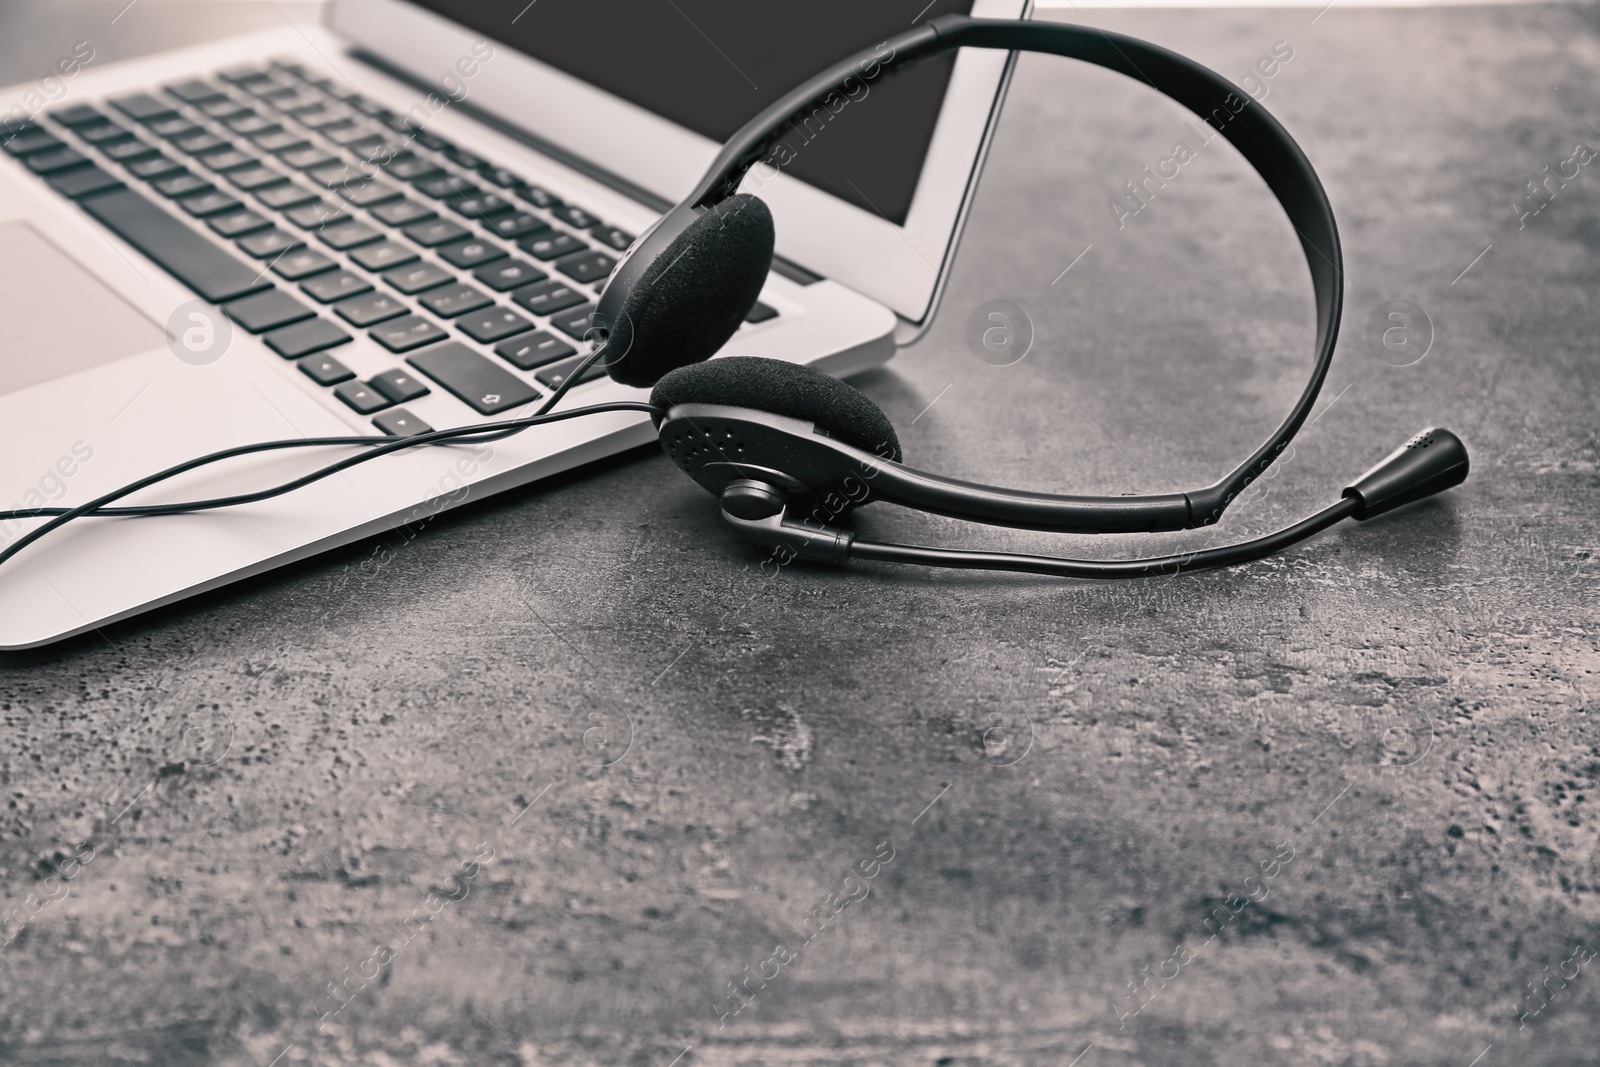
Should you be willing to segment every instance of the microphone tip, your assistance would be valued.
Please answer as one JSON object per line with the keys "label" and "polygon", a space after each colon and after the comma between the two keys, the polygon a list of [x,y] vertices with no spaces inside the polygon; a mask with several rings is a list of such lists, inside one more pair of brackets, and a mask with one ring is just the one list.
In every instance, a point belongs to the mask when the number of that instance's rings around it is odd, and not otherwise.
{"label": "microphone tip", "polygon": [[1430,428],[1420,432],[1368,471],[1356,482],[1343,490],[1343,497],[1354,497],[1358,503],[1354,518],[1364,520],[1461,484],[1467,479],[1470,464],[1466,446],[1453,432],[1443,428]]}

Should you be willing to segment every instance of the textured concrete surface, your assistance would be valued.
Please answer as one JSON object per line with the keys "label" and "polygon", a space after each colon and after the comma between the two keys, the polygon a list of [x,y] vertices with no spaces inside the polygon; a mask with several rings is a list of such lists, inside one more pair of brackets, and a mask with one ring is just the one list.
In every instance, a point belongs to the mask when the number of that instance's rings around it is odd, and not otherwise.
{"label": "textured concrete surface", "polygon": [[[1600,176],[1588,165],[1520,230],[1512,201],[1595,131],[1600,18],[1592,6],[1371,10],[1073,14],[1181,49],[1236,78],[1281,40],[1295,53],[1266,83],[1267,99],[1322,171],[1343,224],[1350,291],[1339,358],[1317,418],[1273,477],[1214,531],[1081,544],[869,508],[860,524],[897,538],[1113,555],[1260,533],[1311,511],[1416,427],[1450,425],[1474,450],[1473,479],[1453,494],[1230,572],[1106,585],[870,566],[764,575],[699,492],[648,451],[456,514],[417,538],[376,541],[64,647],[0,662],[0,905],[44,904],[0,954],[0,1062],[23,1064],[1145,1064],[1557,1065],[1594,1062],[1600,988],[1595,821],[1595,345]],[[1024,59],[940,321],[925,341],[861,383],[894,419],[916,465],[1046,489],[1180,488],[1212,478],[1266,434],[1294,395],[1309,354],[1309,292],[1287,225],[1227,147],[1209,146],[1119,231],[1107,199],[1183,134],[1180,111],[1111,75]],[[129,52],[280,19],[271,6],[141,3],[98,39]],[[5,82],[102,8],[38,3],[0,14]],[[1037,332],[1026,360],[991,368],[966,350],[966,316],[990,298],[1023,305]],[[1362,339],[1371,309],[1400,298],[1425,308],[1437,335],[1420,363],[1390,367]]]}

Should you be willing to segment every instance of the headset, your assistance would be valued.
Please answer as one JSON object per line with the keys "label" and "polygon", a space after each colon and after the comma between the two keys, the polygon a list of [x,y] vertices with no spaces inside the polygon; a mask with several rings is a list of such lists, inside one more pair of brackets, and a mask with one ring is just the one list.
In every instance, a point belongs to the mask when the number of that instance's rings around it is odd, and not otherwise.
{"label": "headset", "polygon": [[[0,518],[50,518],[0,552],[0,564],[66,521],[89,515],[152,515],[204,510],[267,499],[394,451],[426,444],[494,439],[550,422],[620,409],[649,412],[668,459],[719,499],[723,519],[743,536],[773,550],[780,564],[801,558],[842,564],[857,559],[1092,578],[1137,577],[1237,564],[1275,553],[1349,518],[1365,520],[1465,482],[1470,466],[1465,444],[1446,428],[1424,429],[1343,490],[1338,502],[1282,531],[1242,544],[1144,559],[1104,561],[912,546],[863,540],[835,523],[863,504],[878,500],[968,521],[1007,527],[1070,533],[1161,532],[1208,526],[1278,457],[1306,421],[1332,363],[1343,299],[1342,253],[1331,204],[1310,162],[1282,126],[1250,96],[1207,68],[1157,46],[1130,37],[1072,25],[943,15],[844,60],[788,93],[731,136],[693,192],[636,240],[612,273],[593,315],[590,356],[531,416],[401,438],[339,437],[263,442],[198,457],[72,508],[37,508],[0,512]],[[892,422],[859,390],[810,367],[754,356],[711,357],[729,341],[760,294],[772,262],[776,229],[763,200],[737,190],[751,168],[771,155],[790,124],[857,85],[865,70],[888,71],[962,46],[1053,54],[1102,66],[1145,83],[1176,101],[1222,132],[1263,178],[1294,226],[1310,271],[1316,307],[1315,361],[1309,381],[1280,427],[1251,456],[1216,484],[1187,492],[1109,497],[1044,494],[961,481],[907,467]],[[239,455],[275,449],[355,445],[363,451],[277,486],[251,493],[181,503],[117,506],[114,501],[186,470]],[[597,364],[622,384],[652,388],[649,403],[619,402],[552,411],[568,390]]]}

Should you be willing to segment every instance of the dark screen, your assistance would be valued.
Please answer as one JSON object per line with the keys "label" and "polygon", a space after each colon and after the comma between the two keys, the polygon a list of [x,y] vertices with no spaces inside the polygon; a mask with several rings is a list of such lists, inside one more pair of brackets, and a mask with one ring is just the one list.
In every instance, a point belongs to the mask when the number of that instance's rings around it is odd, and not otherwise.
{"label": "dark screen", "polygon": [[[420,5],[709,138],[722,142],[764,107],[827,66],[941,13],[970,13],[971,0],[790,0],[525,0],[413,0]],[[955,55],[948,53],[875,78],[860,95],[820,123],[790,128],[773,161],[787,160],[782,170],[850,203],[904,224],[944,97]]]}

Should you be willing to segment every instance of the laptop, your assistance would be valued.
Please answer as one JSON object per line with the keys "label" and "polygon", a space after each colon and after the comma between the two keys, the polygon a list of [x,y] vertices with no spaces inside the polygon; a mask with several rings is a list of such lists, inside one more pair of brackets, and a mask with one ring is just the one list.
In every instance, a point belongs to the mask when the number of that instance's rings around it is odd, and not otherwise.
{"label": "laptop", "polygon": [[[633,239],[692,187],[727,136],[779,95],[829,63],[940,13],[1025,17],[1027,0],[822,0],[782,13],[742,0],[332,0],[323,27],[281,29],[115,64],[98,64],[88,43],[42,65],[40,80],[0,90],[0,409],[0,509],[69,506],[196,455],[257,441],[355,435],[396,436],[517,417],[558,387],[586,353],[588,317],[611,269]],[[1011,72],[1010,56],[971,49],[865,82],[837,112],[824,109],[790,130],[781,164],[758,167],[744,183],[774,210],[778,256],[756,307],[722,352],[784,358],[845,376],[882,363],[930,326]],[[536,428],[491,443],[423,446],[364,464],[269,501],[197,514],[76,520],[0,566],[0,650],[42,646],[378,534],[653,440],[648,415],[620,411]],[[267,488],[351,453],[346,447],[298,448],[228,460],[140,492],[129,503],[197,499]],[[562,406],[642,399],[647,394],[597,375],[575,383]],[[0,548],[44,520],[0,520]]]}

